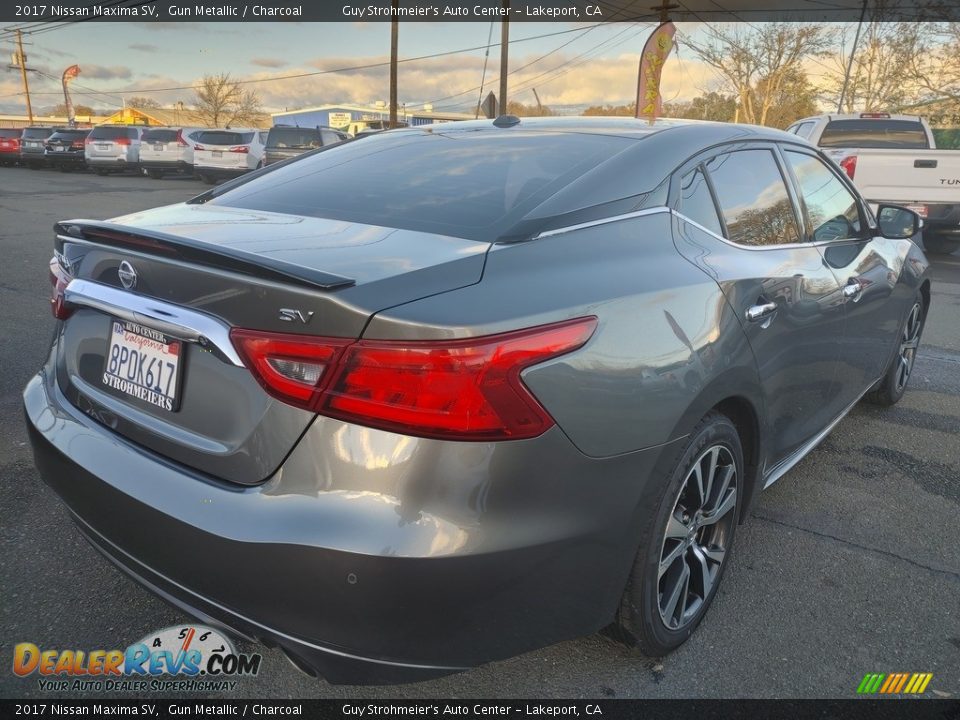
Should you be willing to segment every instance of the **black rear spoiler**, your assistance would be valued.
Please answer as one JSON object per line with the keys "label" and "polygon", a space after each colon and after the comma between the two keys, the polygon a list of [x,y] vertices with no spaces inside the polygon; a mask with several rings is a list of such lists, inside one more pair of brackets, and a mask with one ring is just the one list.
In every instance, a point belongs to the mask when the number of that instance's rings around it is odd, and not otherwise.
{"label": "black rear spoiler", "polygon": [[301,266],[266,256],[156,231],[101,221],[80,219],[58,222],[53,226],[57,234],[56,249],[61,253],[65,242],[85,242],[156,255],[216,269],[227,270],[265,280],[277,281],[326,290],[345,288],[356,284],[354,279]]}

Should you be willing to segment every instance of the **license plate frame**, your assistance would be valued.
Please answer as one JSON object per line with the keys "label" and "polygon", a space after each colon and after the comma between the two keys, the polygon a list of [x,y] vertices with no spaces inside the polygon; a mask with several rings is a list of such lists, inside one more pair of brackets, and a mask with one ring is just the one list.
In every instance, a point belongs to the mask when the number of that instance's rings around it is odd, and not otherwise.
{"label": "license plate frame", "polygon": [[154,143],[152,147],[154,151],[164,151],[165,149],[165,145],[161,143]]}
{"label": "license plate frame", "polygon": [[212,157],[215,158],[222,158],[224,152],[220,151],[211,151]]}
{"label": "license plate frame", "polygon": [[55,152],[63,152],[65,151],[65,147],[63,146],[55,146],[54,148]]}
{"label": "license plate frame", "polygon": [[[183,389],[182,384],[184,360],[183,341],[137,323],[115,318],[110,319],[101,384],[126,400],[134,399],[165,412],[177,412],[181,407]],[[157,381],[153,387],[146,381],[155,376]],[[113,351],[118,348],[116,356]]]}

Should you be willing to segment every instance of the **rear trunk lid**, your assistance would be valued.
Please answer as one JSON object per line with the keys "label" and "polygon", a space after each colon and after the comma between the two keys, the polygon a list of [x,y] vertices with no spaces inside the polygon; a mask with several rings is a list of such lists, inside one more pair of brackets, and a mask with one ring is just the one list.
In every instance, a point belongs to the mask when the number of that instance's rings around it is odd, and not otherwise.
{"label": "rear trunk lid", "polygon": [[192,154],[191,147],[184,136],[186,132],[179,132],[175,129],[164,129],[148,130],[141,139],[140,156],[141,162],[148,163],[152,161],[159,162],[187,162]]}
{"label": "rear trunk lid", "polygon": [[[315,415],[269,397],[235,353],[227,334],[232,327],[298,334],[358,338],[370,317],[381,309],[480,281],[488,243],[408,230],[218,206],[181,204],[122,217],[110,222],[70,221],[58,224],[58,253],[73,279],[65,292],[73,312],[61,326],[57,362],[59,387],[75,406],[135,443],[206,474],[244,484],[261,482],[276,470]],[[124,347],[141,349],[142,362],[117,365]]]}

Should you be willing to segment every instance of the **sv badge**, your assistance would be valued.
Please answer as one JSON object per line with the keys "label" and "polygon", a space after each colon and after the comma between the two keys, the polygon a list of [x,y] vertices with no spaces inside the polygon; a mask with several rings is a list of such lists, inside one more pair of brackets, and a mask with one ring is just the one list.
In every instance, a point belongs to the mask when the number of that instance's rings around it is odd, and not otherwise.
{"label": "sv badge", "polygon": [[309,311],[305,312],[299,309],[287,308],[281,308],[279,311],[279,319],[288,322],[294,322],[298,320],[304,324],[308,323],[312,318],[314,314],[314,311]]}

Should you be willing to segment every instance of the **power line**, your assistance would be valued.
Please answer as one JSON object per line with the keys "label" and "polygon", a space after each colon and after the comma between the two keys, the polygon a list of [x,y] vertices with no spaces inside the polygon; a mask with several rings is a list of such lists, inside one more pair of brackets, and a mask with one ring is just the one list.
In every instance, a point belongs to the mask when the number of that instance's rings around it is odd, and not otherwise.
{"label": "power line", "polygon": [[[373,63],[279,76],[235,81],[237,85],[256,84],[284,80],[293,79],[384,67],[389,66],[389,61]],[[168,87],[101,91],[97,92],[119,96],[134,94],[148,94],[169,91],[198,89],[200,85],[185,85]],[[475,51],[487,48],[487,45],[482,45],[400,59],[397,63],[409,63]],[[577,32],[584,32],[582,27],[568,29],[510,40],[509,43],[519,43]],[[53,95],[59,93],[53,92],[33,93],[39,95]],[[502,43],[493,43],[488,47],[498,47]],[[13,97],[22,93],[14,93],[3,97]],[[599,21],[595,26],[606,24]]]}

